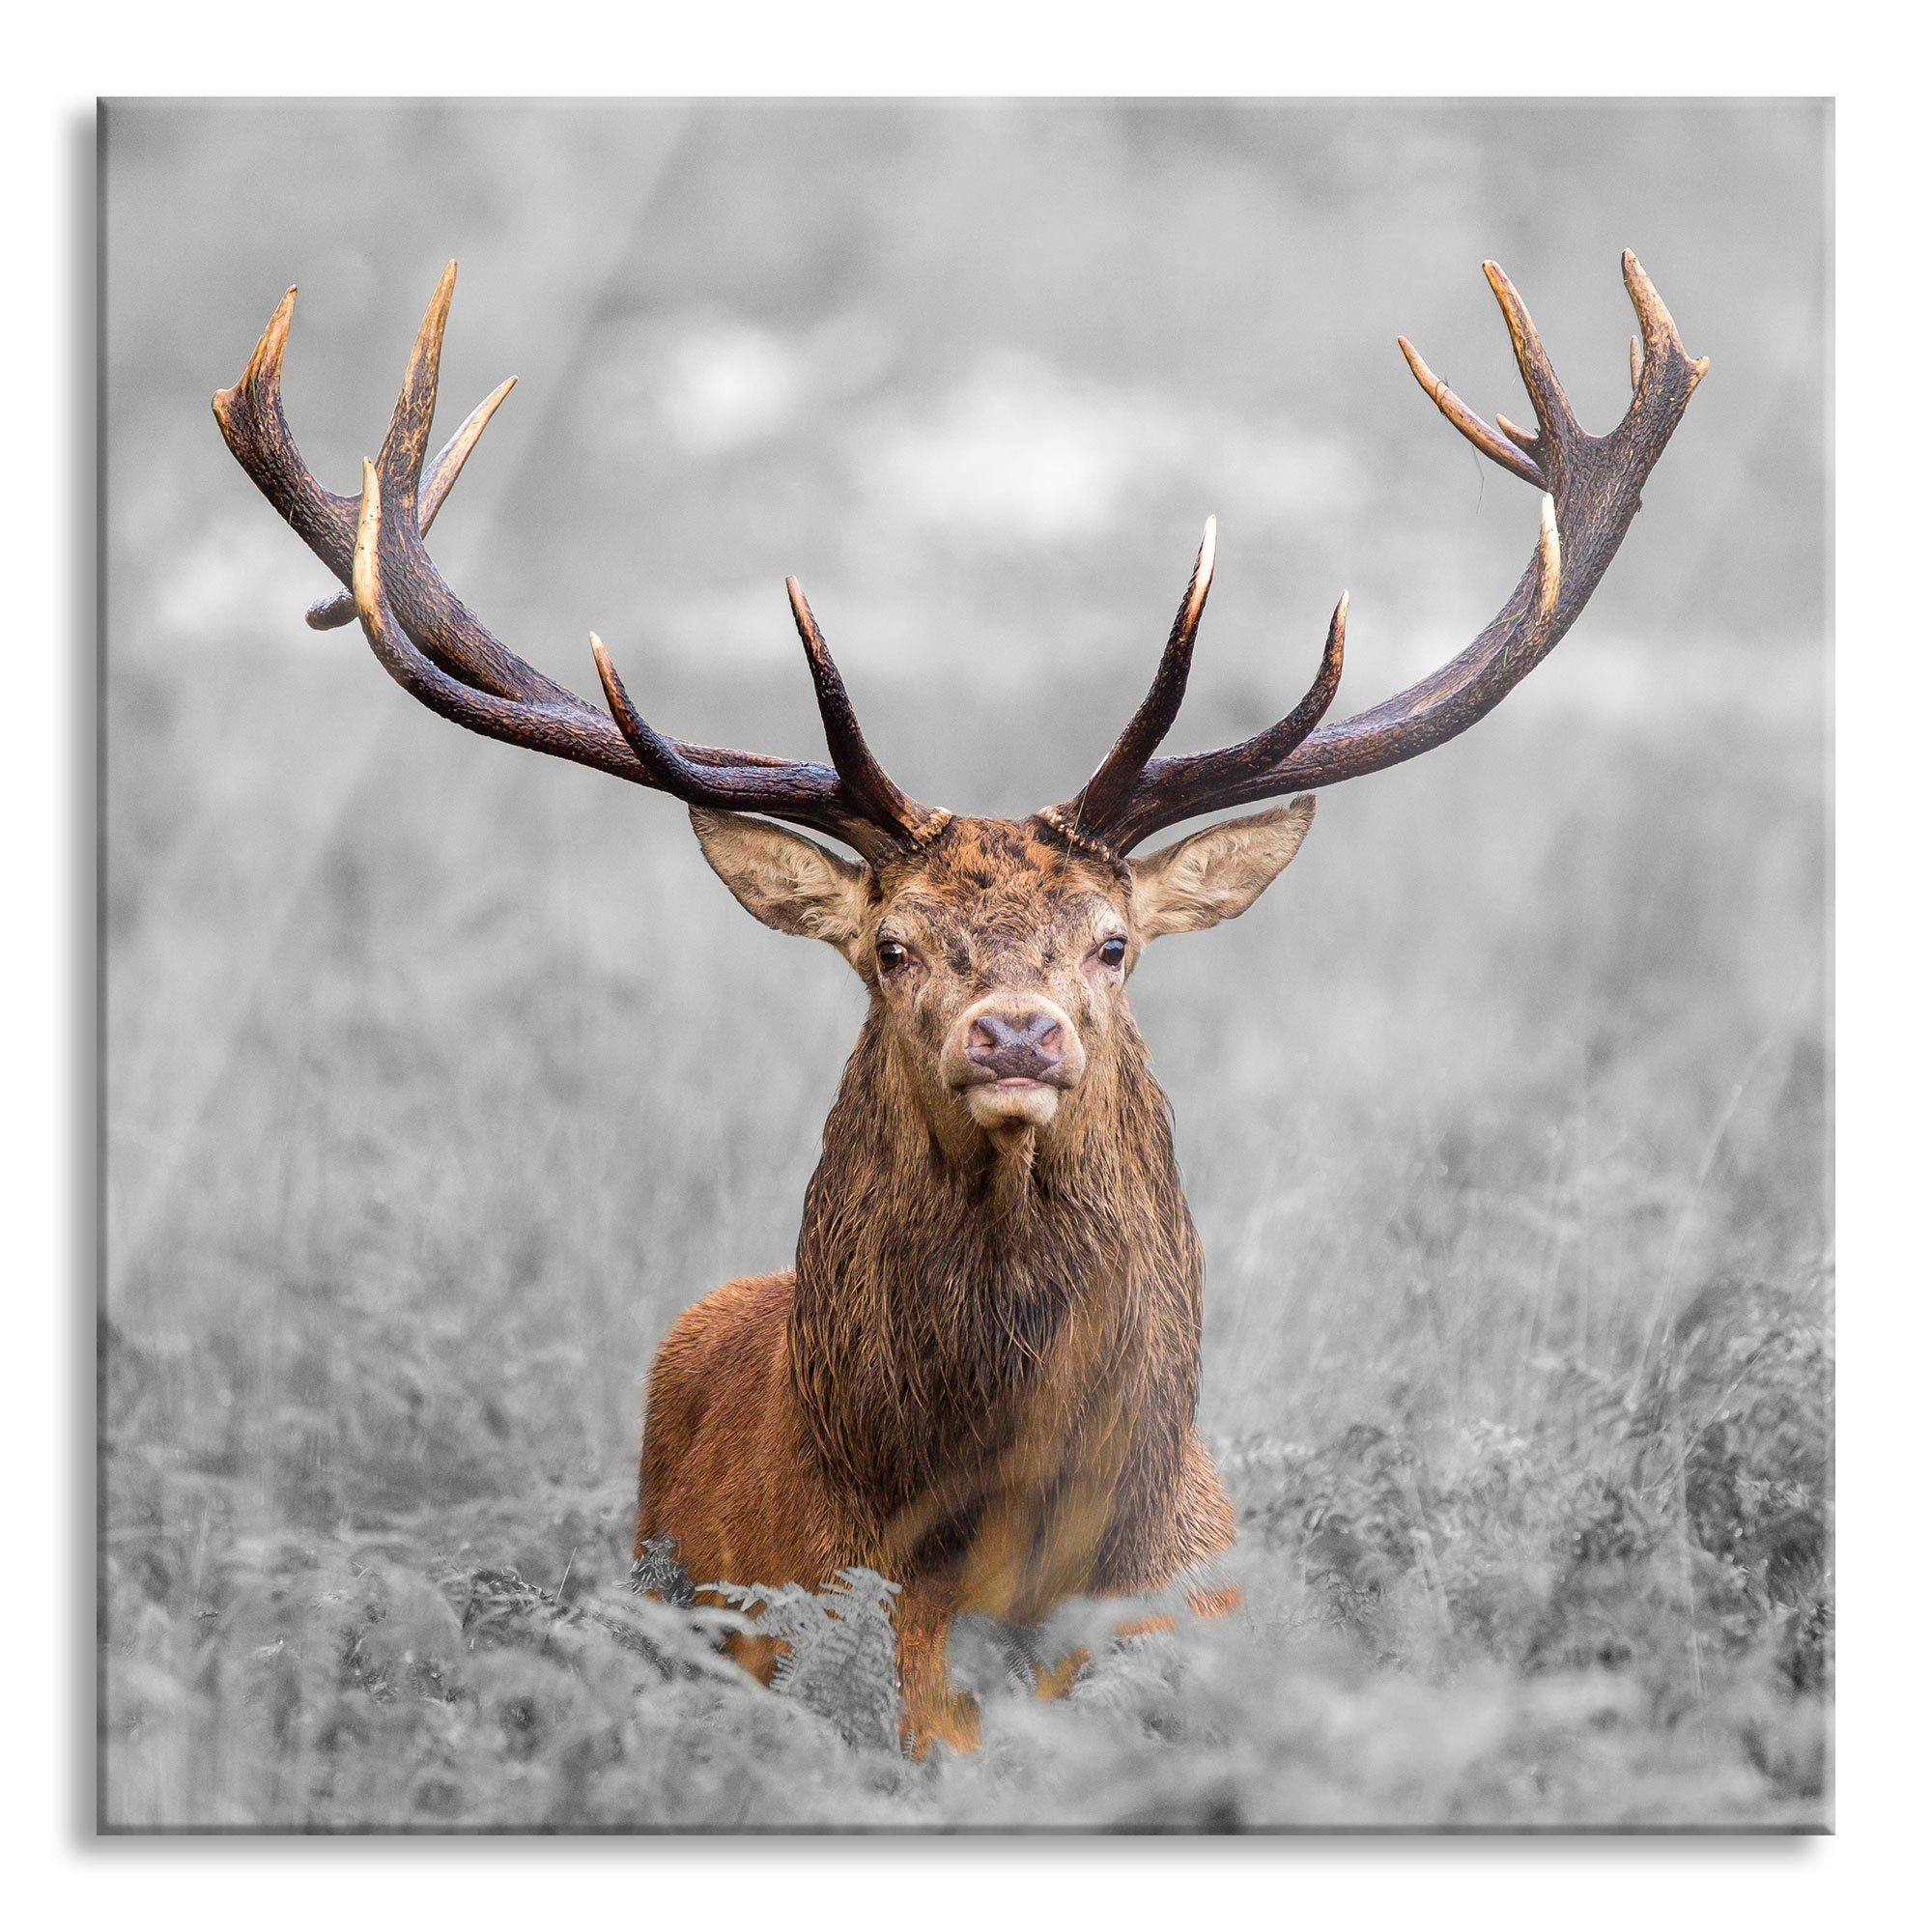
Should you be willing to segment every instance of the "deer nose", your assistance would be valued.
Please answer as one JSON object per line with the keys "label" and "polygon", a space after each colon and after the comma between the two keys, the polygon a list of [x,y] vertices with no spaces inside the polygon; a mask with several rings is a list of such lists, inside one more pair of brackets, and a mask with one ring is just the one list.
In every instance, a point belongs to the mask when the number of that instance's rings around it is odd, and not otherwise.
{"label": "deer nose", "polygon": [[1043,1079],[1060,1066],[1064,1058],[1060,1017],[1046,1011],[1009,1017],[989,1010],[975,1018],[969,1032],[965,1055],[973,1065],[986,1069],[996,1079]]}

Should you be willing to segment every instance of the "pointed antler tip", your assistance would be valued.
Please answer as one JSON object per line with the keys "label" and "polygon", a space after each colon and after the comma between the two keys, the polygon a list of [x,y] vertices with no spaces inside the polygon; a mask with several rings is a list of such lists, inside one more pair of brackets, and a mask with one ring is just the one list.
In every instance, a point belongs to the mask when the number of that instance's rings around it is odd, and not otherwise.
{"label": "pointed antler tip", "polygon": [[1339,685],[1345,653],[1350,598],[1345,588],[1332,614],[1323,649],[1321,663],[1313,691],[1319,693],[1324,684],[1328,686],[1327,696],[1320,698],[1320,709],[1310,727],[1324,714]]}
{"label": "pointed antler tip", "polygon": [[1538,440],[1538,432],[1526,430],[1515,423],[1500,412],[1496,412],[1494,418],[1496,427],[1517,445],[1527,453]]}
{"label": "pointed antler tip", "polygon": [[290,334],[297,291],[293,285],[287,290],[261,334],[242,377],[229,394],[253,389],[259,384],[265,385],[271,396],[278,390],[281,365]]}
{"label": "pointed antler tip", "polygon": [[[691,777],[678,752],[668,745],[635,707],[601,639],[592,631],[590,642],[600,681],[611,718],[639,759],[661,780],[673,773]],[[694,802],[675,782],[665,785],[688,804]]]}
{"label": "pointed antler tip", "polygon": [[1446,392],[1446,385],[1438,379],[1413,345],[1406,336],[1398,335],[1397,344],[1410,371],[1426,393],[1440,406],[1440,395]]}
{"label": "pointed antler tip", "polygon": [[270,335],[278,335],[285,338],[291,323],[298,297],[298,286],[291,283],[286,289],[276,307],[265,331],[265,339]]}
{"label": "pointed antler tip", "polygon": [[1634,308],[1638,317],[1646,349],[1666,349],[1682,355],[1682,345],[1677,336],[1675,324],[1655,286],[1633,251],[1625,250],[1623,258],[1624,281]]}
{"label": "pointed antler tip", "polygon": [[799,579],[793,574],[785,578],[785,586],[795,625],[809,656],[815,663],[825,652],[824,641]]}
{"label": "pointed antler tip", "polygon": [[432,381],[452,304],[457,264],[452,260],[445,268],[426,307],[412,359],[412,366],[427,355]]}
{"label": "pointed antler tip", "polygon": [[589,633],[589,642],[595,666],[610,707],[621,725],[627,706],[625,693],[608,650],[598,634],[593,631]]}

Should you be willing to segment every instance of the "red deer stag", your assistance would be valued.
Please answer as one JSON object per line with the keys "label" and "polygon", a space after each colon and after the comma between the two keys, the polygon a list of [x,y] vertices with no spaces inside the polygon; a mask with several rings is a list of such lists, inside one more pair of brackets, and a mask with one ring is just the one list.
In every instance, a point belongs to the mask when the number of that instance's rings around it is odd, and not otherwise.
{"label": "red deer stag", "polygon": [[[1641,329],[1631,345],[1634,402],[1613,432],[1596,438],[1577,424],[1514,286],[1486,263],[1536,417],[1533,431],[1475,416],[1401,340],[1409,367],[1441,412],[1484,454],[1544,494],[1536,553],[1497,616],[1465,651],[1407,690],[1340,724],[1322,724],[1342,672],[1347,598],[1336,608],[1313,687],[1289,715],[1239,745],[1188,755],[1155,755],[1180,704],[1215,556],[1212,520],[1148,695],[1099,767],[1076,796],[1017,822],[959,815],[912,801],[871,755],[835,663],[795,579],[786,583],[831,752],[827,767],[663,736],[635,707],[601,642],[590,639],[609,714],[517,658],[471,615],[430,562],[422,538],[503,391],[497,391],[424,468],[454,264],[429,306],[384,442],[354,497],[323,489],[291,439],[278,389],[296,291],[287,292],[238,384],[213,399],[229,448],[270,502],[350,592],[310,611],[318,628],[356,617],[377,659],[416,700],[469,730],[595,767],[684,802],[707,861],[745,908],[769,926],[832,944],[865,981],[871,1003],[827,1122],[792,1268],[721,1287],[675,1322],[648,1378],[637,1553],[669,1540],[694,1577],[817,1584],[857,1564],[900,1581],[896,1639],[911,1739],[972,1742],[978,1714],[947,1678],[947,1628],[967,1608],[1029,1622],[1071,1593],[1138,1594],[1182,1579],[1232,1542],[1232,1508],[1196,1428],[1202,1258],[1174,1161],[1166,1107],[1126,1003],[1126,981],[1148,942],[1238,916],[1293,859],[1313,816],[1313,797],[1208,827],[1146,856],[1131,856],[1151,834],[1196,815],[1333,784],[1410,758],[1467,729],[1562,639],[1614,555],[1706,363],[1689,358],[1657,291],[1628,252],[1622,270]],[[848,859],[771,820],[810,829],[851,849]],[[771,1646],[745,1646],[744,1662],[768,1677]]]}

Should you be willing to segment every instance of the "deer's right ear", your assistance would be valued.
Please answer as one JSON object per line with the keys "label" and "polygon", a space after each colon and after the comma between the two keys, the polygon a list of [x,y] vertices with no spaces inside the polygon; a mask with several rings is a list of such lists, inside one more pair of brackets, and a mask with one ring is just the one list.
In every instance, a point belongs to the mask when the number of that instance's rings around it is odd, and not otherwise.
{"label": "deer's right ear", "polygon": [[706,860],[744,908],[764,924],[786,933],[819,939],[846,951],[862,934],[868,875],[864,866],[843,859],[808,838],[766,821],[693,807],[689,814]]}

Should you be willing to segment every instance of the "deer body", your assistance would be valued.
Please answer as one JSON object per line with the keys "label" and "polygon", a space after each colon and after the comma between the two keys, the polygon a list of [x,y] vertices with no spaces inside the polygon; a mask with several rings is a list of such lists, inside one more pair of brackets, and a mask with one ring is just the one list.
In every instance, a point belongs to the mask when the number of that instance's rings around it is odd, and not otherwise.
{"label": "deer body", "polygon": [[[356,498],[327,492],[308,471],[284,420],[279,381],[296,292],[285,296],[240,383],[213,399],[224,438],[257,486],[351,592],[311,609],[318,629],[356,619],[378,662],[419,701],[467,729],[595,767],[686,803],[706,859],[744,907],[768,925],[832,945],[866,982],[871,1005],[826,1126],[792,1270],[728,1283],[678,1320],[650,1371],[637,1546],[668,1538],[696,1580],[816,1584],[858,1563],[899,1581],[898,1653],[912,1738],[971,1743],[976,1716],[946,1676],[947,1626],[968,1608],[1031,1622],[1070,1594],[1127,1594],[1164,1586],[1229,1545],[1233,1513],[1194,1426],[1202,1317],[1201,1255],[1174,1164],[1166,1109],[1126,1005],[1126,980],[1147,943],[1240,915],[1294,857],[1314,814],[1313,797],[1213,825],[1143,857],[1134,850],[1154,832],[1199,814],[1330,785],[1428,752],[1490,711],[1566,634],[1623,540],[1648,478],[1702,376],[1634,256],[1623,270],[1642,333],[1631,342],[1632,406],[1605,437],[1581,430],[1508,278],[1486,263],[1536,415],[1533,432],[1477,417],[1400,341],[1414,375],[1444,415],[1491,461],[1546,493],[1535,555],[1501,611],[1468,649],[1407,690],[1335,725],[1322,723],[1342,676],[1348,598],[1336,607],[1314,684],[1293,712],[1236,746],[1180,756],[1155,754],[1179,711],[1215,561],[1212,518],[1149,694],[1080,793],[1019,821],[961,817],[916,803],[879,767],[797,581],[786,581],[832,758],[829,766],[694,744],[663,735],[638,712],[599,639],[590,639],[608,710],[590,704],[498,643],[442,582],[422,539],[508,385],[487,398],[432,462],[425,458],[454,264],[432,299],[385,440]],[[789,828],[824,833],[858,856],[846,859]],[[768,1673],[771,1646],[749,1644],[742,1661]]]}
{"label": "deer body", "polygon": [[[825,1128],[823,1156],[808,1190],[795,1270],[727,1285],[685,1314],[660,1350],[648,1390],[637,1545],[668,1536],[694,1576],[817,1580],[861,1562],[904,1585],[902,1677],[915,1737],[970,1735],[971,1719],[946,1690],[940,1646],[946,1620],[965,1608],[1030,1623],[1070,1591],[1127,1594],[1160,1587],[1230,1544],[1233,1514],[1194,1425],[1202,1314],[1201,1255],[1174,1162],[1167,1108],[1130,1020],[1106,1059],[1091,1049],[1079,1107],[1053,1130],[935,1132],[916,1071],[883,1007],[867,1019]],[[953,820],[922,871],[923,886],[955,889],[962,917],[984,920],[987,876],[1020,898],[1099,888],[1101,876],[1049,841],[1001,822]]]}

